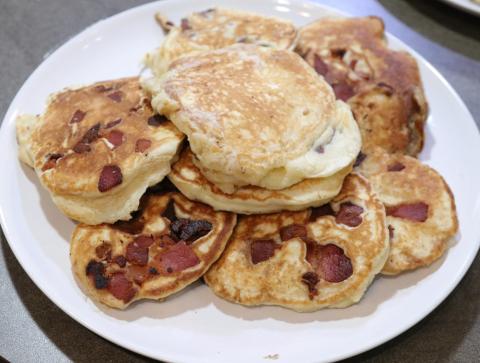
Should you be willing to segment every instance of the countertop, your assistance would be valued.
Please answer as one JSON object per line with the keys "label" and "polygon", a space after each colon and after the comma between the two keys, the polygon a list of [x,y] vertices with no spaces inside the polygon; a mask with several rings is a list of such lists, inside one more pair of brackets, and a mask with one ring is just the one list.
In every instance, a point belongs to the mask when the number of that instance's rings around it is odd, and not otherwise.
{"label": "countertop", "polygon": [[[0,262],[0,356],[12,362],[88,362],[92,361],[137,362],[149,360],[115,345],[94,334],[69,317],[51,302],[33,283],[16,260],[2,233],[1,235]],[[480,119],[480,19],[452,8],[439,1],[389,0],[371,1],[331,0],[322,2],[356,15],[378,15],[384,19],[388,30],[420,53],[439,70],[461,96],[478,124]],[[0,114],[2,118],[17,91],[29,75],[49,53],[72,36],[99,20],[145,2],[137,0],[0,0]],[[351,359],[351,361],[382,362],[467,362],[480,361],[480,282],[480,260],[477,258],[461,283],[442,304],[418,324],[400,336],[381,346]]]}

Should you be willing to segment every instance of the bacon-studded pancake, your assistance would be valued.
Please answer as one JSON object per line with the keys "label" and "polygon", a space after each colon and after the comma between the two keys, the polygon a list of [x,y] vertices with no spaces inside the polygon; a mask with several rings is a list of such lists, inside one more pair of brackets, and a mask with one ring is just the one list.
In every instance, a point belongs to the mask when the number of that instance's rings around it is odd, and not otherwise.
{"label": "bacon-studded pancake", "polygon": [[130,221],[92,226],[81,224],[77,226],[72,236],[70,253],[73,271],[83,290],[93,299],[114,308],[123,309],[136,300],[145,299],[161,300],[182,289],[202,276],[209,267],[222,253],[236,223],[236,216],[230,213],[216,212],[208,206],[190,201],[177,192],[168,192],[161,194],[147,194],[142,198],[141,209]]}
{"label": "bacon-studded pancake", "polygon": [[365,152],[376,146],[381,147],[390,153],[398,152],[415,156],[420,152],[423,146],[423,130],[428,111],[416,60],[406,52],[389,50],[384,35],[384,24],[380,18],[371,16],[360,18],[326,18],[318,20],[302,28],[299,32],[299,41],[296,49],[319,74],[333,87],[337,98],[349,103],[361,130],[363,144],[361,149]]}
{"label": "bacon-studded pancake", "polygon": [[294,47],[297,34],[295,27],[290,21],[274,17],[269,17],[241,11],[221,8],[214,8],[194,13],[185,18],[176,26],[159,13],[155,16],[164,30],[168,33],[160,48],[151,54],[148,54],[145,61],[156,75],[162,74],[168,67],[170,63],[180,57],[192,52],[214,49],[219,49],[237,43],[251,43],[281,49],[290,49]]}
{"label": "bacon-studded pancake", "polygon": [[367,177],[378,197],[385,205],[391,244],[389,257],[382,271],[385,274],[395,274],[429,265],[444,254],[449,245],[449,241],[456,233],[458,229],[458,223],[454,198],[450,189],[442,177],[433,169],[414,158],[398,154],[393,155],[385,153],[382,149],[377,148],[366,154],[358,167],[358,172]]}
{"label": "bacon-studded pancake", "polygon": [[374,194],[367,180],[357,174],[350,174],[345,180],[342,191],[331,203],[319,208],[309,209],[299,212],[284,212],[276,214],[244,216],[240,217],[229,244],[222,256],[204,276],[205,281],[217,295],[230,301],[246,305],[278,305],[299,311],[312,311],[327,307],[345,307],[359,301],[376,274],[381,270],[388,255],[389,246],[384,207]]}
{"label": "bacon-studded pancake", "polygon": [[146,94],[142,90],[136,77],[102,82],[81,88],[65,90],[51,97],[45,112],[42,116],[20,116],[17,121],[17,134],[20,158],[35,169],[44,187],[48,189],[55,203],[68,217],[87,224],[112,223],[118,220],[130,219],[130,213],[138,208],[140,198],[148,187],[161,181],[170,171],[170,164],[176,155],[184,136],[165,118],[154,114]]}
{"label": "bacon-studded pancake", "polygon": [[290,187],[279,190],[271,190],[254,186],[248,186],[240,187],[230,194],[224,192],[204,176],[194,162],[195,157],[188,147],[181,154],[178,160],[172,165],[172,169],[168,177],[182,193],[190,199],[205,203],[217,210],[227,211],[244,214],[279,212],[283,210],[302,210],[308,207],[320,206],[328,202],[338,194],[342,186],[344,178],[352,170],[351,165],[333,175],[325,178],[306,179]]}

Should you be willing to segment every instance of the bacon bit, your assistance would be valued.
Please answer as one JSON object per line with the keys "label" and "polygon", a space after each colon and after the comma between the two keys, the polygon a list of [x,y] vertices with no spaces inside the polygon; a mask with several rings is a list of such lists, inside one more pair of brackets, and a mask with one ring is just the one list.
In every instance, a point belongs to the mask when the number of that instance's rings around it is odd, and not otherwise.
{"label": "bacon bit", "polygon": [[161,216],[170,220],[170,222],[174,222],[177,218],[176,216],[174,204],[174,200],[172,199],[170,199],[165,209],[162,213]]}
{"label": "bacon bit", "polygon": [[184,31],[192,29],[188,20],[189,19],[183,18],[181,20],[181,30]]}
{"label": "bacon bit", "polygon": [[329,282],[337,283],[343,281],[352,275],[353,269],[350,259],[346,256],[341,248],[333,244],[322,245],[318,245],[314,243],[309,243],[307,246],[307,260],[312,266],[321,278]]}
{"label": "bacon bit", "polygon": [[114,149],[121,145],[123,142],[124,136],[123,132],[122,132],[118,130],[112,130],[104,137],[113,145]]}
{"label": "bacon bit", "polygon": [[100,123],[97,123],[88,130],[87,131],[79,142],[73,147],[73,151],[77,153],[80,153],[89,152],[91,149],[89,145],[98,139],[99,135],[100,125]]}
{"label": "bacon bit", "polygon": [[84,118],[86,114],[87,113],[80,110],[76,110],[73,115],[70,121],[70,124],[75,123],[81,122]]}
{"label": "bacon bit", "polygon": [[43,166],[41,171],[45,171],[53,168],[56,166],[57,160],[64,156],[62,155],[64,154],[56,153],[52,153],[54,154],[49,154],[46,162]]}
{"label": "bacon bit", "polygon": [[172,245],[176,243],[178,243],[168,235],[162,235],[158,238],[160,239],[159,244],[160,247],[163,248],[167,246]]}
{"label": "bacon bit", "polygon": [[150,276],[149,271],[149,267],[147,266],[143,266],[131,265],[127,267],[127,272],[126,270],[127,277],[129,280],[133,280],[137,285],[142,285]]}
{"label": "bacon bit", "polygon": [[387,170],[390,172],[397,172],[402,170],[405,169],[405,165],[399,162],[396,162],[388,166]]}
{"label": "bacon bit", "polygon": [[111,275],[110,280],[108,287],[108,291],[115,297],[120,300],[122,300],[125,304],[131,301],[135,295],[137,291],[133,286],[132,282],[129,280],[127,278],[123,272],[118,272]]}
{"label": "bacon bit", "polygon": [[357,167],[361,165],[364,160],[366,159],[367,155],[360,151],[353,166],[353,167]]}
{"label": "bacon bit", "polygon": [[119,91],[115,91],[115,92],[108,94],[107,97],[108,97],[112,100],[117,103],[121,102],[123,97],[123,92]]}
{"label": "bacon bit", "polygon": [[335,214],[330,204],[325,204],[325,205],[318,207],[313,208],[311,209],[311,213],[309,218],[309,222],[313,222],[317,220],[319,218],[325,216],[334,216]]}
{"label": "bacon bit", "polygon": [[178,243],[166,249],[166,250],[155,256],[155,260],[158,264],[157,269],[159,273],[166,274],[177,272],[181,271],[194,266],[200,263],[199,259],[193,250],[183,241]]}
{"label": "bacon bit", "polygon": [[107,165],[103,167],[100,175],[98,183],[98,190],[101,192],[105,192],[122,183],[123,179],[122,175],[121,170],[118,166],[114,165]]}
{"label": "bacon bit", "polygon": [[291,224],[280,229],[280,236],[282,241],[286,241],[296,237],[303,238],[307,236],[307,230],[305,226],[300,224]]}
{"label": "bacon bit", "polygon": [[104,128],[107,129],[111,128],[117,125],[122,122],[122,119],[120,118],[118,119],[117,119],[106,124]]}
{"label": "bacon bit", "polygon": [[425,222],[428,217],[428,211],[429,207],[427,203],[421,202],[416,203],[408,204],[402,204],[395,206],[387,207],[386,212],[387,216],[398,217],[396,218],[401,218],[417,222]]}
{"label": "bacon bit", "polygon": [[392,240],[394,236],[394,232],[395,228],[391,225],[388,225],[389,237],[390,240]]}
{"label": "bacon bit", "polygon": [[114,228],[126,233],[134,235],[138,234],[142,232],[144,227],[144,223],[138,219],[134,218],[128,221],[118,221],[116,222],[112,225]]}
{"label": "bacon bit", "polygon": [[96,85],[94,89],[98,92],[102,93],[110,91],[114,88],[112,87],[107,87],[104,85],[98,85],[97,87]]}
{"label": "bacon bit", "polygon": [[336,57],[343,58],[346,52],[346,50],[341,48],[337,48],[335,49],[331,49],[330,52],[333,57]]}
{"label": "bacon bit", "polygon": [[343,101],[347,101],[349,99],[354,95],[354,91],[352,87],[348,84],[345,82],[340,82],[342,83],[337,83],[332,86],[337,99],[339,99]]}
{"label": "bacon bit", "polygon": [[111,244],[107,242],[105,242],[100,245],[96,247],[95,251],[96,255],[99,259],[103,259],[109,253],[107,252],[111,252],[111,248],[112,248]]}
{"label": "bacon bit", "polygon": [[77,153],[82,154],[80,153],[90,152],[91,150],[90,146],[88,144],[78,143],[73,147],[73,151]]}
{"label": "bacon bit", "polygon": [[160,126],[160,125],[168,120],[165,116],[157,114],[148,118],[148,122],[147,120],[148,125],[156,127]]}
{"label": "bacon bit", "polygon": [[344,224],[350,227],[356,227],[362,223],[362,219],[361,215],[364,210],[363,208],[350,202],[345,202],[340,205],[340,209],[336,216],[335,222],[340,224]]}
{"label": "bacon bit", "polygon": [[270,239],[259,239],[251,242],[250,249],[251,255],[251,259],[253,264],[257,264],[267,260],[273,256],[277,247],[278,247],[274,240]]}
{"label": "bacon bit", "polygon": [[135,148],[135,152],[143,153],[144,152],[151,146],[151,141],[147,139],[138,139],[136,142]]}
{"label": "bacon bit", "polygon": [[109,281],[107,277],[105,277],[105,266],[100,262],[94,260],[90,260],[90,261],[86,267],[86,275],[92,278],[94,284],[96,289],[102,289],[107,287]]}
{"label": "bacon bit", "polygon": [[319,281],[319,278],[316,272],[307,272],[302,275],[302,282],[306,284],[308,288],[309,292],[309,297],[311,300],[318,294],[318,290],[317,290],[316,285]]}
{"label": "bacon bit", "polygon": [[118,266],[122,268],[126,266],[127,261],[125,257],[121,255],[120,255],[113,257],[113,262],[117,264]]}
{"label": "bacon bit", "polygon": [[178,218],[170,224],[170,236],[175,240],[179,240],[184,241],[188,244],[193,243],[197,239],[209,233],[212,228],[212,224],[205,220],[193,220],[182,218]]}
{"label": "bacon bit", "polygon": [[139,235],[141,236],[136,237],[132,242],[127,245],[126,254],[126,258],[128,262],[138,265],[143,266],[148,263],[148,255],[149,251],[148,249],[154,241],[152,237],[147,236],[143,235]]}
{"label": "bacon bit", "polygon": [[317,73],[323,76],[325,76],[328,72],[329,69],[327,64],[323,61],[323,59],[316,54],[314,54],[314,68]]}
{"label": "bacon bit", "polygon": [[316,152],[321,154],[324,153],[324,146],[320,145],[316,147],[315,150]]}

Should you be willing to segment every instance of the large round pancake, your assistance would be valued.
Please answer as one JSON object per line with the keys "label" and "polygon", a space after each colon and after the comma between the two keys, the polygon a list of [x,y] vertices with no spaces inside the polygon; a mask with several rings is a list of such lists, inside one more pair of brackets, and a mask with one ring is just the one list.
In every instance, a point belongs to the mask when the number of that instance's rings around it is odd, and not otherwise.
{"label": "large round pancake", "polygon": [[[208,206],[190,201],[177,192],[169,192],[161,195],[149,194],[142,198],[142,208],[131,221],[91,226],[82,224],[78,225],[72,235],[70,255],[74,274],[82,289],[93,299],[114,308],[123,309],[136,300],[145,299],[160,300],[182,289],[199,278],[222,253],[236,223],[236,216],[230,213],[216,212]],[[205,221],[211,224],[211,229],[193,231],[192,241],[173,240],[173,224],[182,222],[182,218],[186,220]],[[187,238],[181,234],[190,232],[187,227],[182,228],[180,233],[175,229],[176,236]]]}
{"label": "large round pancake", "polygon": [[340,101],[335,102],[331,87],[325,82],[294,52],[250,45],[237,45],[218,50],[207,51],[184,57],[174,62],[162,77],[145,81],[145,86],[153,94],[152,105],[160,114],[164,114],[183,132],[187,135],[192,149],[205,176],[224,190],[232,193],[235,187],[249,184],[271,189],[283,189],[306,178],[327,177],[346,167],[352,162],[359,150],[361,141],[358,129],[348,106]]}
{"label": "large round pancake", "polygon": [[328,202],[338,194],[342,186],[344,178],[352,170],[350,165],[331,176],[324,178],[307,179],[287,188],[280,190],[271,190],[254,186],[248,186],[240,187],[230,194],[224,192],[205,177],[193,161],[195,157],[188,147],[182,151],[178,160],[172,165],[172,169],[168,177],[181,192],[190,199],[205,203],[217,210],[227,211],[244,214],[279,212],[283,210],[291,210],[295,211],[302,210],[308,207],[314,207],[322,205]]}
{"label": "large round pancake", "polygon": [[103,82],[76,89],[68,89],[58,93],[50,98],[46,111],[42,116],[20,116],[17,121],[17,135],[20,151],[20,158],[35,169],[44,187],[48,189],[58,207],[69,217],[88,224],[96,224],[130,218],[130,213],[137,209],[140,198],[148,186],[159,183],[170,170],[170,163],[175,156],[184,137],[170,121],[160,117],[155,117],[148,98],[141,88],[137,78],[128,78]]}
{"label": "large round pancake", "polygon": [[442,256],[445,252],[449,245],[449,241],[456,233],[458,229],[458,223],[454,198],[450,189],[442,177],[433,169],[414,158],[398,154],[392,155],[387,153],[381,149],[377,148],[369,152],[358,167],[358,171],[368,178],[379,199],[384,203],[387,213],[387,223],[390,229],[391,245],[389,257],[382,271],[385,274],[395,274],[429,265]]}
{"label": "large round pancake", "polygon": [[414,58],[407,53],[388,49],[384,34],[384,24],[380,18],[371,16],[360,18],[323,18],[300,29],[297,50],[332,86],[338,98],[349,102],[361,130],[363,142],[362,149],[367,152],[372,147],[379,146],[390,152],[399,152],[415,156],[420,152],[423,146],[423,130],[428,110],[417,64]]}
{"label": "large round pancake", "polygon": [[[331,202],[332,211],[325,207],[297,212],[284,212],[276,214],[244,216],[240,217],[229,244],[222,256],[204,276],[205,281],[217,295],[230,301],[246,305],[278,305],[300,311],[312,311],[327,307],[345,307],[359,301],[376,274],[382,269],[388,254],[389,247],[384,208],[380,201],[375,197],[367,180],[357,174],[350,174],[346,179],[341,193]],[[273,242],[275,246],[273,250],[264,248]],[[303,234],[306,228],[307,236]]]}
{"label": "large round pancake", "polygon": [[168,33],[162,44],[155,52],[147,55],[145,61],[156,75],[160,75],[166,70],[171,62],[191,52],[213,49],[219,49],[237,43],[250,43],[282,49],[291,49],[294,45],[297,35],[296,29],[290,21],[270,16],[263,16],[252,13],[222,8],[214,8],[199,12],[196,12],[181,20],[181,24],[175,26],[161,15],[157,13],[157,18]]}

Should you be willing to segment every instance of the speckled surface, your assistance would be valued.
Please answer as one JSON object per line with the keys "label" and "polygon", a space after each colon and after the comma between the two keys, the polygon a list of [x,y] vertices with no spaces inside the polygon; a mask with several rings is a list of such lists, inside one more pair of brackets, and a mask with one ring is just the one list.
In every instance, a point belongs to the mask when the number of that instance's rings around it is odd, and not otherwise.
{"label": "speckled surface", "polygon": [[[53,304],[32,282],[17,262],[2,234],[0,253],[0,356],[14,362],[89,362],[93,361],[120,362],[148,361],[147,359],[123,349],[99,337],[71,319]],[[480,120],[480,19],[464,14],[437,1],[397,0],[376,1],[330,0],[322,2],[356,15],[378,15],[384,18],[388,30],[418,51],[439,70],[463,98],[478,124]],[[0,114],[2,118],[8,106],[18,89],[47,53],[92,23],[147,1],[121,0],[0,0]],[[373,350],[351,359],[351,361],[386,362],[480,362],[480,262],[477,258],[463,280],[446,301],[420,323],[397,338]]]}

